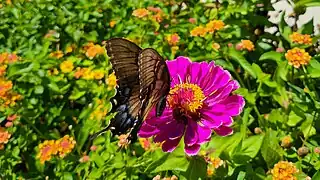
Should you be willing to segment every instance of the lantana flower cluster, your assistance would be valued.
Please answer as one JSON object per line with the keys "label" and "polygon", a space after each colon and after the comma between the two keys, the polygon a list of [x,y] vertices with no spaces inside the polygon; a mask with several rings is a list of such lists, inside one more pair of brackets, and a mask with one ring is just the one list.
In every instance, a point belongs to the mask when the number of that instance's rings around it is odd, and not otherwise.
{"label": "lantana flower cluster", "polygon": [[218,157],[214,157],[212,153],[213,151],[214,153],[213,149],[210,149],[206,150],[201,150],[199,153],[200,156],[204,158],[204,159],[207,163],[207,176],[211,177],[215,173],[216,169],[217,169],[225,163],[223,160]]}
{"label": "lantana flower cluster", "polygon": [[201,25],[197,27],[196,27],[192,30],[191,31],[191,36],[199,36],[204,37],[207,33],[212,34],[217,31],[223,29],[225,26],[224,22],[220,20],[213,20],[209,22],[205,25],[206,26]]}
{"label": "lantana flower cluster", "polygon": [[88,43],[83,47],[83,51],[84,50],[86,55],[89,59],[93,59],[95,57],[99,55],[101,55],[105,53],[105,49],[101,46],[99,44],[95,44],[91,42],[89,43]]}
{"label": "lantana flower cluster", "polygon": [[4,145],[7,144],[11,136],[11,135],[8,131],[7,132],[5,128],[1,127],[0,128],[0,150],[4,149]]}
{"label": "lantana flower cluster", "polygon": [[180,36],[176,33],[172,33],[174,34],[167,35],[166,39],[168,43],[171,47],[171,50],[173,57],[179,49],[179,48],[178,44],[180,40]]}
{"label": "lantana flower cluster", "polygon": [[86,80],[91,80],[95,79],[98,80],[102,79],[105,75],[103,70],[98,69],[94,69],[94,71],[92,68],[88,67],[80,68],[82,67],[77,67],[75,73],[74,72],[74,77],[77,79],[82,78]]}
{"label": "lantana flower cluster", "polygon": [[107,90],[110,91],[111,91],[113,88],[114,90],[117,85],[117,80],[114,72],[110,74],[106,80],[106,84],[108,85]]}
{"label": "lantana flower cluster", "polygon": [[297,32],[293,32],[289,37],[293,43],[301,44],[302,46],[302,44],[305,45],[311,45],[312,43],[312,39],[310,35],[308,34],[301,34]]}
{"label": "lantana flower cluster", "polygon": [[273,180],[297,180],[297,177],[294,176],[299,172],[295,165],[291,162],[285,161],[281,161],[276,164],[275,164],[273,169],[271,171],[272,176]]}
{"label": "lantana flower cluster", "polygon": [[59,156],[61,158],[65,157],[68,154],[73,150],[76,144],[76,142],[73,137],[68,136],[70,135],[65,135],[65,136],[57,140],[47,140],[42,143],[38,145],[39,149],[39,153],[38,153],[37,157],[43,165],[46,161],[52,160],[50,159],[55,156]]}
{"label": "lantana flower cluster", "polygon": [[159,23],[162,22],[165,17],[165,15],[161,9],[157,7],[149,7],[146,9],[147,8],[143,8],[135,9],[132,14],[132,15],[138,18],[143,18],[148,17],[151,13],[151,19]]}
{"label": "lantana flower cluster", "polygon": [[103,119],[105,116],[106,118],[106,116],[108,112],[107,108],[105,108],[105,102],[103,100],[97,99],[99,100],[96,100],[97,107],[93,109],[95,110],[90,114],[89,119],[91,120],[95,120],[99,121]]}
{"label": "lantana flower cluster", "polygon": [[285,55],[286,59],[288,60],[288,64],[294,66],[296,68],[298,68],[302,65],[306,65],[310,63],[311,57],[308,52],[307,52],[303,49],[301,49],[297,47],[294,48],[289,50],[288,50],[286,54]]}
{"label": "lantana flower cluster", "polygon": [[153,143],[151,138],[140,138],[138,139],[141,146],[145,151],[153,151],[162,146],[160,145],[162,144],[157,143]]}
{"label": "lantana flower cluster", "polygon": [[173,33],[173,34],[168,35],[166,38],[169,44],[169,45],[174,46],[176,46],[178,43],[180,39],[180,37],[177,33]]}
{"label": "lantana flower cluster", "polygon": [[214,158],[215,157],[210,157],[212,158],[209,158],[207,169],[207,174],[208,176],[212,176],[217,168],[218,168],[224,164],[224,161],[222,160],[218,157]]}
{"label": "lantana flower cluster", "polygon": [[[72,56],[70,56],[60,63],[59,68],[62,73],[67,73],[65,74],[71,73],[77,79],[81,78],[87,80],[101,80],[105,75],[105,71],[99,68],[99,69],[92,67],[77,67],[77,61],[82,59]],[[90,42],[86,44],[83,47],[81,52],[83,52],[87,58],[92,59],[99,56],[99,55],[103,55],[105,52],[104,48],[101,45]],[[50,55],[49,56],[57,58],[62,58],[64,55],[62,51],[57,51],[50,53]],[[59,75],[59,71],[58,68],[53,68],[48,70],[48,75]],[[70,53],[75,49],[75,45],[71,44],[66,47],[66,54]]]}
{"label": "lantana flower cluster", "polygon": [[49,57],[60,59],[61,58],[65,55],[64,54],[61,50],[56,50],[58,51],[51,52],[49,55]]}
{"label": "lantana flower cluster", "polygon": [[21,95],[17,94],[18,93],[13,92],[12,87],[13,89],[13,85],[12,81],[6,79],[5,76],[6,71],[8,64],[16,62],[20,59],[19,58],[16,54],[12,53],[12,54],[5,52],[0,54],[0,106],[5,107],[9,106],[13,106],[15,105],[17,101],[21,99]]}
{"label": "lantana flower cluster", "polygon": [[248,40],[241,40],[241,42],[236,45],[236,49],[238,50],[242,50],[253,51],[255,47],[252,41]]}

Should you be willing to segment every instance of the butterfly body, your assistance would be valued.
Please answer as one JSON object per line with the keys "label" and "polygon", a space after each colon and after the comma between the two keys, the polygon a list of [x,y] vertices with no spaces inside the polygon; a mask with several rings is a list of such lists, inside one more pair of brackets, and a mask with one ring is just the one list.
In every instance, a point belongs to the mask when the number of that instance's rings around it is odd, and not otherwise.
{"label": "butterfly body", "polygon": [[170,89],[170,78],[168,69],[165,60],[161,57],[157,51],[151,48],[142,49],[135,44],[127,40],[120,38],[114,38],[107,41],[106,45],[107,53],[118,81],[117,93],[113,100],[113,105],[112,112],[116,112],[115,116],[111,121],[109,125],[105,130],[110,129],[114,135],[118,135],[128,133],[130,133],[135,136],[142,123],[147,117],[152,108],[155,108],[157,117],[161,115],[166,105],[166,97]]}

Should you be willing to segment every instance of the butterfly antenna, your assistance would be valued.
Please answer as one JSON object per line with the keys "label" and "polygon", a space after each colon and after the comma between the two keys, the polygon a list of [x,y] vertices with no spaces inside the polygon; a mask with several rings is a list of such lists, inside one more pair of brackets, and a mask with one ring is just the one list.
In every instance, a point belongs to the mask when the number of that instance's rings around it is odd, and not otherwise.
{"label": "butterfly antenna", "polygon": [[90,141],[94,140],[96,138],[101,135],[105,133],[110,129],[111,129],[110,126],[107,127],[94,134],[90,137]]}

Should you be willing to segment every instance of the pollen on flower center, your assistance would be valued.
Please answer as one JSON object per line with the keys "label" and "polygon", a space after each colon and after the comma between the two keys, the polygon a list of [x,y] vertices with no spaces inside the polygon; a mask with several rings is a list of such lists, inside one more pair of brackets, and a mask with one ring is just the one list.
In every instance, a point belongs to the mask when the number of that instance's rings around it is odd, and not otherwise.
{"label": "pollen on flower center", "polygon": [[183,84],[178,84],[173,87],[170,91],[167,99],[168,99],[169,106],[174,109],[177,108],[181,111],[186,113],[187,112],[195,113],[197,110],[201,108],[203,104],[203,100],[205,99],[205,95],[204,95],[202,90],[198,85],[194,84],[185,83]]}

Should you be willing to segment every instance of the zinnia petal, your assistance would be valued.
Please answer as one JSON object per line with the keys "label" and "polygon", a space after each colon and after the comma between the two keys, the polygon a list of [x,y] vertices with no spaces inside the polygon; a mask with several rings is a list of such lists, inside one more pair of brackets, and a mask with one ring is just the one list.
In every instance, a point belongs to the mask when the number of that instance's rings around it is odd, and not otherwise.
{"label": "zinnia petal", "polygon": [[147,138],[157,134],[158,132],[159,134],[159,130],[154,126],[152,126],[146,123],[142,123],[144,124],[141,126],[139,133],[138,131],[138,136],[145,138]]}
{"label": "zinnia petal", "polygon": [[172,81],[171,83],[171,87],[176,84],[179,84],[180,82],[179,78],[181,78],[181,81],[184,82],[185,80],[186,74],[188,67],[191,63],[191,60],[188,58],[181,56],[180,56],[175,59],[177,60],[171,61],[167,61],[167,65],[169,70]]}
{"label": "zinnia petal", "polygon": [[218,103],[224,99],[228,96],[229,96],[232,91],[234,85],[232,84],[228,84],[226,87],[222,88],[217,91],[211,96],[209,96],[205,102],[209,105],[207,106],[211,106]]}
{"label": "zinnia petal", "polygon": [[209,67],[207,62],[202,62],[200,63],[194,62],[189,66],[188,70],[188,74],[190,77],[190,81],[188,82],[195,84],[200,84],[198,83],[204,79],[202,78],[206,78],[207,74],[208,73],[210,68]]}
{"label": "zinnia petal", "polygon": [[197,155],[200,149],[200,145],[199,144],[195,144],[190,146],[186,145],[185,144],[185,148],[183,149],[185,149],[185,153],[191,156],[196,155]]}
{"label": "zinnia petal", "polygon": [[215,66],[217,67],[214,67],[210,73],[209,73],[207,78],[205,78],[201,85],[205,93],[205,94],[209,94],[214,91],[227,85],[227,83],[231,80],[231,76],[229,72],[224,70],[219,66]]}
{"label": "zinnia petal", "polygon": [[202,144],[206,142],[208,142],[209,138],[210,140],[211,134],[211,129],[207,127],[202,126],[198,124],[197,128],[198,138],[198,144]]}
{"label": "zinnia petal", "polygon": [[229,127],[225,126],[221,126],[218,128],[214,129],[214,130],[218,135],[223,136],[231,135],[233,133],[233,129]]}
{"label": "zinnia petal", "polygon": [[170,140],[166,140],[162,145],[162,150],[165,152],[172,152],[177,146],[178,145],[181,138],[177,138],[179,139]]}
{"label": "zinnia petal", "polygon": [[187,128],[185,134],[184,140],[185,144],[190,146],[195,144],[196,142],[197,144],[198,138],[197,127],[198,126],[196,122],[194,120],[190,119],[188,119],[188,123]]}

